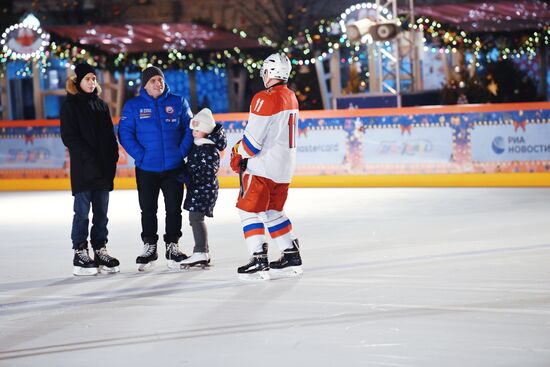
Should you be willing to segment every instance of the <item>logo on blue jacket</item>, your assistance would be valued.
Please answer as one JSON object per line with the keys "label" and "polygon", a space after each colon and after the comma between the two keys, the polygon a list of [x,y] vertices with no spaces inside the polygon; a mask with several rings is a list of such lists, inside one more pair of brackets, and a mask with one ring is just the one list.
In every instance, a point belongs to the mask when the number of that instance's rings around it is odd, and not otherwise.
{"label": "logo on blue jacket", "polygon": [[151,117],[152,111],[150,108],[141,108],[139,111],[139,118],[142,119],[146,119]]}

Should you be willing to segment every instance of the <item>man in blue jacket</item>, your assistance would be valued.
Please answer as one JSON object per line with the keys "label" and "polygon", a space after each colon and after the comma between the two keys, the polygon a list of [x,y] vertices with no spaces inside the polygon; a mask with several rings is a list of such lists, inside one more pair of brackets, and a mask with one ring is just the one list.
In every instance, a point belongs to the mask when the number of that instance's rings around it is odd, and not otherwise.
{"label": "man in blue jacket", "polygon": [[143,253],[135,259],[140,271],[149,269],[158,257],[157,252],[158,230],[157,211],[159,192],[163,193],[166,211],[166,225],[164,239],[166,246],[166,257],[169,267],[179,267],[179,263],[188,257],[179,250],[178,241],[181,236],[182,218],[183,184],[177,179],[184,164],[184,160],[193,144],[193,137],[189,125],[192,114],[186,99],[171,93],[165,84],[163,71],[151,65],[142,72],[142,87],[138,96],[126,102],[123,109],[119,125],[119,141],[129,155],[134,158],[136,167],[136,178],[141,215],[142,231],[141,235],[144,245]]}

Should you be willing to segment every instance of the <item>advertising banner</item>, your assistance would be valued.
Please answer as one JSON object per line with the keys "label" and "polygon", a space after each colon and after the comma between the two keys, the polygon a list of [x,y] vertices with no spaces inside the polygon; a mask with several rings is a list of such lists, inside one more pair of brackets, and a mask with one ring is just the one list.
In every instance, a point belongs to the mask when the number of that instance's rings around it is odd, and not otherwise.
{"label": "advertising banner", "polygon": [[444,126],[439,127],[417,127],[409,129],[397,128],[387,128],[367,129],[364,136],[363,145],[363,159],[366,164],[372,163],[381,164],[389,163],[396,164],[419,163],[447,163],[451,162],[452,152],[453,132],[451,128]]}
{"label": "advertising banner", "polygon": [[471,140],[472,160],[475,162],[495,162],[518,161],[550,161],[550,124],[524,124],[519,127],[512,124],[502,125],[475,126],[471,134]]}
{"label": "advertising banner", "polygon": [[346,134],[343,130],[321,129],[315,130],[311,129],[305,134],[299,135],[297,151],[297,166],[304,165],[319,165],[320,161],[327,165],[338,165],[343,163],[346,155]]}
{"label": "advertising banner", "polygon": [[[344,131],[335,129],[324,129],[319,128],[315,129],[309,129],[301,130],[298,135],[297,160],[297,166],[304,165],[339,165],[344,161],[346,153],[346,134]],[[227,143],[227,150],[221,154],[220,168],[229,168],[229,164],[231,148],[243,137],[244,129],[232,130],[226,131]]]}
{"label": "advertising banner", "polygon": [[0,167],[3,169],[61,169],[67,164],[68,156],[66,158],[65,149],[59,137],[39,137],[35,138],[13,137],[14,138],[0,139]]}
{"label": "advertising banner", "polygon": [[[550,115],[550,103],[435,107],[393,109],[305,111],[298,122],[296,176],[316,176],[432,174],[550,172]],[[5,121],[0,124],[0,178],[59,178],[68,177],[70,164],[67,152],[60,139],[59,120],[45,120],[40,122],[22,121],[12,123]],[[242,138],[246,123],[247,113],[216,115],[217,121],[223,124],[228,140],[227,149],[221,152],[220,176],[235,176],[229,166],[231,148]],[[117,177],[133,177],[135,173],[133,160],[120,146]]]}

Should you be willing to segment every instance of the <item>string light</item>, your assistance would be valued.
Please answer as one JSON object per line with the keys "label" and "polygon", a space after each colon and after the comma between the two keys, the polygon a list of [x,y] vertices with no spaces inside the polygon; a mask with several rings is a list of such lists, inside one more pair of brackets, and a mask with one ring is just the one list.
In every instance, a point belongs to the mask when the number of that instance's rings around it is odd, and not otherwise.
{"label": "string light", "polygon": [[23,19],[21,23],[16,24],[9,27],[2,33],[0,41],[2,64],[9,60],[23,60],[27,61],[39,58],[50,43],[50,35],[41,28],[38,20],[34,15],[30,14]]}
{"label": "string light", "polygon": [[[150,62],[165,68],[176,67],[185,71],[223,69],[230,65],[247,60],[255,59],[250,53],[246,53],[236,47],[201,54],[186,53],[181,50],[173,49],[163,53],[155,54],[143,53],[139,55],[122,53],[112,56],[96,54],[82,47],[64,43],[52,42],[48,47],[46,46],[33,56],[46,66],[48,57],[55,57],[73,64],[82,61],[88,62],[93,66],[119,70],[126,67],[141,68]],[[358,42],[350,42],[345,32],[346,22],[354,11],[366,11],[391,20],[393,15],[385,9],[369,2],[355,4],[348,8],[335,20],[323,19],[314,22],[313,26],[290,36],[279,45],[265,36],[257,38],[260,45],[281,50],[287,53],[293,65],[310,65],[323,60],[337,50],[347,50],[352,55],[344,61],[349,63],[357,61],[357,57],[364,58],[363,51]],[[453,54],[461,50],[469,50],[479,57],[481,52],[486,54],[496,49],[498,53],[495,58],[518,58],[526,56],[532,59],[537,53],[537,47],[550,44],[550,26],[532,33],[513,47],[509,41],[502,45],[498,42],[471,36],[466,31],[446,26],[435,20],[425,17],[420,17],[413,23],[406,23],[404,19],[397,20],[403,29],[419,29],[423,31],[425,52]],[[0,53],[0,73],[9,60],[14,59],[12,54],[2,49]],[[260,63],[245,62],[245,68],[252,78],[260,68]],[[244,38],[248,38],[247,33],[234,27],[230,32]],[[218,25],[212,23],[212,27],[218,29]]]}

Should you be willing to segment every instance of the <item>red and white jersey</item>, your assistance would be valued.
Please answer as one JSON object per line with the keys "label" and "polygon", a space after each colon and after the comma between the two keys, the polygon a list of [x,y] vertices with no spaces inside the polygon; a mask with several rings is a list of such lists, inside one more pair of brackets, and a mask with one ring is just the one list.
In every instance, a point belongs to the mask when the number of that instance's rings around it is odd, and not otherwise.
{"label": "red and white jersey", "polygon": [[240,145],[237,152],[245,158],[249,158],[246,172],[256,176],[266,177],[277,183],[290,183],[296,164],[297,129],[299,109],[297,99],[293,91],[284,84],[272,87],[255,95],[251,103],[248,122]]}

